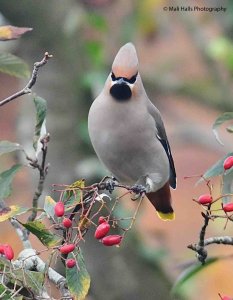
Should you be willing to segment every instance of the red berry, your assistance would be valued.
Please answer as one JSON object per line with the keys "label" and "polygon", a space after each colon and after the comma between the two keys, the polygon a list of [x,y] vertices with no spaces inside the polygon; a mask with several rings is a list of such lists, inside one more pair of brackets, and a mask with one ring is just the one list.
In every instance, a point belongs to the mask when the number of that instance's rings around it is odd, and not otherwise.
{"label": "red berry", "polygon": [[4,254],[4,250],[5,246],[2,244],[0,244],[0,254]]}
{"label": "red berry", "polygon": [[64,227],[66,228],[70,228],[72,225],[72,221],[68,218],[64,218],[62,222]]}
{"label": "red berry", "polygon": [[110,230],[110,226],[107,222],[103,222],[105,223],[100,224],[97,228],[95,232],[95,235],[94,235],[96,239],[100,239],[106,236],[106,235],[109,231]]}
{"label": "red berry", "polygon": [[4,253],[5,257],[9,260],[12,260],[14,257],[14,252],[11,246],[7,244],[5,244],[4,247]]}
{"label": "red berry", "polygon": [[230,156],[226,158],[223,164],[224,169],[226,170],[230,169],[233,165],[233,156]]}
{"label": "red berry", "polygon": [[73,259],[68,259],[67,258],[66,263],[67,268],[72,268],[76,265],[76,261]]}
{"label": "red berry", "polygon": [[64,214],[65,210],[64,203],[62,201],[58,201],[60,202],[57,202],[54,208],[55,215],[58,217],[62,217]]}
{"label": "red berry", "polygon": [[211,195],[208,194],[204,194],[202,195],[198,198],[198,202],[203,205],[210,204],[212,202],[212,198]]}
{"label": "red berry", "polygon": [[232,298],[228,296],[222,296],[222,300],[232,300]]}
{"label": "red berry", "polygon": [[75,249],[75,245],[73,244],[66,244],[62,246],[61,246],[59,250],[62,254],[67,254],[71,252]]}
{"label": "red berry", "polygon": [[101,224],[106,222],[105,217],[101,216],[100,216],[98,220],[98,224]]}
{"label": "red berry", "polygon": [[123,237],[119,235],[111,235],[107,236],[102,239],[102,243],[106,246],[120,245],[118,244],[120,244]]}
{"label": "red berry", "polygon": [[233,210],[233,203],[229,203],[224,205],[223,206],[223,210],[226,212],[232,212]]}

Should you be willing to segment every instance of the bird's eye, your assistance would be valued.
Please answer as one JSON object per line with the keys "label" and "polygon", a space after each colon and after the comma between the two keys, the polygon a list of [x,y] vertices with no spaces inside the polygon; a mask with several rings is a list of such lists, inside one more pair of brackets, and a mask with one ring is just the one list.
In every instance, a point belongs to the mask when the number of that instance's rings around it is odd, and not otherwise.
{"label": "bird's eye", "polygon": [[135,83],[138,73],[137,73],[129,79],[127,81],[131,84]]}
{"label": "bird's eye", "polygon": [[115,80],[117,79],[114,73],[112,71],[111,76],[111,77],[113,81],[117,81]]}

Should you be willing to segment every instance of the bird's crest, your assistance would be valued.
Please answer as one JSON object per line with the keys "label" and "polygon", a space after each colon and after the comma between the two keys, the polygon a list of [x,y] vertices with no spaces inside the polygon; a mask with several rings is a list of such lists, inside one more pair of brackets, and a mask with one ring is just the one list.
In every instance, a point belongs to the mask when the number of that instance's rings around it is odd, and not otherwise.
{"label": "bird's crest", "polygon": [[112,65],[112,71],[115,77],[121,77],[129,79],[129,80],[138,73],[138,59],[135,47],[132,43],[128,43],[121,47],[116,56]]}

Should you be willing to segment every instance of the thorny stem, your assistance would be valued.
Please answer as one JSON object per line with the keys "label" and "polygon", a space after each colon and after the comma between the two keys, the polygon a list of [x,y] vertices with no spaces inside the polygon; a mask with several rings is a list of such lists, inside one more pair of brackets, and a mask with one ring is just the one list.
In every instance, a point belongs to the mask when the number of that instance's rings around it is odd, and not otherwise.
{"label": "thorny stem", "polygon": [[39,68],[46,64],[50,58],[54,57],[47,52],[45,52],[43,59],[39,62],[34,63],[34,67],[32,72],[31,77],[29,81],[25,87],[21,90],[10,96],[0,101],[0,106],[2,106],[13,100],[22,96],[26,94],[30,94],[31,93],[31,89],[35,84],[38,76],[38,72]]}

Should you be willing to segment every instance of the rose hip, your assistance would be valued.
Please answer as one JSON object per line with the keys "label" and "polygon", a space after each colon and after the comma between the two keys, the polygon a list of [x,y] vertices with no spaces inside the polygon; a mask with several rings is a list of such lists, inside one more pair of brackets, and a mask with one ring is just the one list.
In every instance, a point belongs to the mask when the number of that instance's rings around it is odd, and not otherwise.
{"label": "rose hip", "polygon": [[64,227],[66,228],[70,228],[72,225],[72,221],[68,218],[64,218],[62,222]]}
{"label": "rose hip", "polygon": [[110,230],[110,226],[107,222],[103,222],[105,223],[100,224],[97,228],[95,232],[95,235],[94,235],[96,239],[100,239],[106,236],[106,235],[109,231]]}
{"label": "rose hip", "polygon": [[107,236],[102,239],[102,243],[106,246],[120,245],[118,244],[120,244],[123,237],[119,235],[111,235]]}
{"label": "rose hip", "polygon": [[233,165],[233,156],[230,156],[226,158],[223,164],[224,169],[226,170],[230,169]]}
{"label": "rose hip", "polygon": [[4,247],[4,253],[5,257],[9,260],[12,260],[14,257],[14,252],[11,246],[7,244],[5,244]]}
{"label": "rose hip", "polygon": [[229,203],[224,205],[223,206],[223,210],[226,212],[232,212],[233,210],[233,203]]}
{"label": "rose hip", "polygon": [[62,201],[58,201],[60,202],[57,202],[54,208],[55,215],[58,217],[62,217],[64,214],[65,210],[64,203]]}
{"label": "rose hip", "polygon": [[73,244],[66,244],[62,246],[61,246],[59,250],[62,254],[67,254],[71,252],[75,249],[75,245]]}
{"label": "rose hip", "polygon": [[203,205],[210,204],[212,202],[212,198],[211,195],[208,194],[204,194],[202,195],[198,198],[198,202]]}
{"label": "rose hip", "polygon": [[66,263],[67,268],[72,268],[76,265],[76,261],[73,259],[68,259],[67,258]]}

